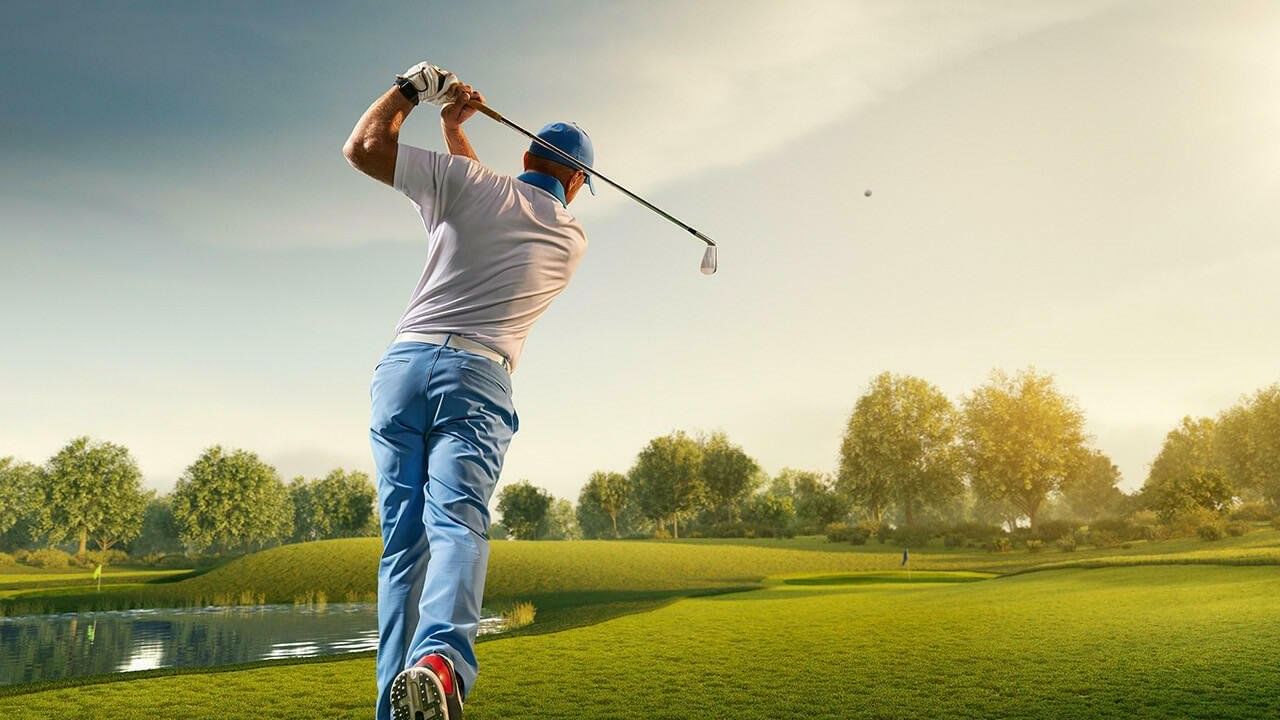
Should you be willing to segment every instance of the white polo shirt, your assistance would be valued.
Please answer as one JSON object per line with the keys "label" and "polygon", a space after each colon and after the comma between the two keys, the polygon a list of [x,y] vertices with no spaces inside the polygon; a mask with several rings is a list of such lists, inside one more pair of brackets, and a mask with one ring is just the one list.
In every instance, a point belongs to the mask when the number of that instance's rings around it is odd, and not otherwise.
{"label": "white polo shirt", "polygon": [[395,332],[452,333],[482,343],[506,356],[514,370],[531,327],[567,285],[588,243],[582,227],[554,195],[515,178],[501,175],[468,158],[400,144],[394,173],[394,187],[406,195],[419,211],[429,237],[425,267]]}

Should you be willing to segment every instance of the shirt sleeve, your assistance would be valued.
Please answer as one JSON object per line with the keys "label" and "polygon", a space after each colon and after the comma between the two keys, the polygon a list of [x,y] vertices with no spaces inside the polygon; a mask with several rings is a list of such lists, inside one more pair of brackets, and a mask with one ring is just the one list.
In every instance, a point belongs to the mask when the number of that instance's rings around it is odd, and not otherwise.
{"label": "shirt sleeve", "polygon": [[417,206],[429,230],[433,229],[446,217],[451,205],[455,203],[461,187],[466,181],[468,174],[466,159],[446,153],[440,153],[401,143],[398,148],[393,185]]}

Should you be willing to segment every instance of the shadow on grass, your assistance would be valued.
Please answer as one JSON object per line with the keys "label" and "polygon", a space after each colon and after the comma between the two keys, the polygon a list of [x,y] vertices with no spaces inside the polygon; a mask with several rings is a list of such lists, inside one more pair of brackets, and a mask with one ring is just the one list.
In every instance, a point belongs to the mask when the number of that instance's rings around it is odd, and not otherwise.
{"label": "shadow on grass", "polygon": [[[655,610],[682,599],[723,595],[762,589],[760,584],[744,584],[709,588],[654,591],[599,591],[539,594],[509,599],[532,602],[537,609],[536,622],[526,627],[480,638],[481,642],[521,636],[547,634],[596,624],[624,616]],[[501,608],[502,601],[485,601]]]}

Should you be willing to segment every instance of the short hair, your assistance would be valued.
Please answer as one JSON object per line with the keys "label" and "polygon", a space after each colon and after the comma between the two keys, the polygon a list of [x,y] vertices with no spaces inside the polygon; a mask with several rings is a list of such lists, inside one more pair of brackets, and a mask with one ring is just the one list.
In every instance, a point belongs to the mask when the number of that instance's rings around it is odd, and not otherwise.
{"label": "short hair", "polygon": [[579,169],[569,165],[528,153],[525,159],[526,169],[558,177],[563,174],[571,174]]}

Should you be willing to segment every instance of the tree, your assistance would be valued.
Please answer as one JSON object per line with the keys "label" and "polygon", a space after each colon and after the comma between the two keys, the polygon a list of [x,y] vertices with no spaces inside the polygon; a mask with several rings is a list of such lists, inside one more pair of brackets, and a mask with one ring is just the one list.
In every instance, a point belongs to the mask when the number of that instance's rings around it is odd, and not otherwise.
{"label": "tree", "polygon": [[1229,502],[1234,493],[1220,462],[1215,438],[1217,426],[1211,418],[1193,419],[1189,416],[1183,418],[1179,425],[1167,434],[1159,454],[1153,462],[1143,491],[1148,503],[1165,521],[1187,510],[1200,507],[1215,511],[1220,510]]}
{"label": "tree", "polygon": [[256,454],[242,450],[225,451],[220,445],[206,450],[181,476],[171,496],[174,516],[181,541],[192,552],[203,552],[209,549],[224,552],[260,547],[284,540],[291,535],[293,527],[293,506],[286,488],[273,467],[260,460]]}
{"label": "tree", "polygon": [[826,526],[843,518],[849,511],[847,501],[834,489],[834,483],[828,474],[785,468],[771,481],[768,494],[784,497],[789,497],[793,500],[795,515],[802,532],[822,532]]}
{"label": "tree", "polygon": [[1036,527],[1039,511],[1048,496],[1058,491],[1087,455],[1082,415],[1073,401],[1055,389],[1052,377],[1029,369],[1012,376],[996,371],[989,382],[976,390],[964,400],[962,434],[972,487],[980,500],[998,505],[998,501],[1006,501]]}
{"label": "tree", "polygon": [[293,523],[292,540],[302,542],[320,539],[312,533],[315,533],[310,521],[313,514],[312,501],[312,485],[306,477],[300,475],[294,477],[287,486],[287,491],[293,510]]}
{"label": "tree", "polygon": [[789,527],[793,524],[796,514],[792,498],[767,493],[750,496],[744,507],[743,520],[755,527],[763,535],[780,536],[787,533]]}
{"label": "tree", "polygon": [[376,491],[367,474],[357,471],[349,472],[339,468],[332,471],[323,478],[310,481],[300,477],[290,483],[289,490],[294,512],[294,537],[300,540],[310,540],[377,535],[375,506],[377,499]]}
{"label": "tree", "polygon": [[692,512],[704,498],[705,489],[701,474],[702,450],[698,443],[683,432],[676,432],[652,439],[639,454],[630,472],[630,477],[637,500],[643,512],[660,525],[670,519],[673,537],[679,537],[678,516]]}
{"label": "tree", "polygon": [[1065,478],[1061,487],[1062,497],[1073,515],[1080,520],[1090,521],[1106,516],[1120,514],[1126,495],[1117,487],[1121,477],[1118,468],[1106,454],[1096,450],[1090,450],[1084,462]]}
{"label": "tree", "polygon": [[180,551],[182,547],[169,496],[150,495],[144,512],[141,530],[137,537],[131,544],[131,553],[139,555],[175,552]]}
{"label": "tree", "polygon": [[534,486],[525,479],[504,488],[499,495],[498,509],[502,517],[502,523],[517,539],[532,540],[537,538],[553,500],[552,496],[544,490]]}
{"label": "tree", "polygon": [[1250,464],[1252,483],[1260,489],[1262,496],[1274,506],[1280,508],[1280,384],[1276,384],[1258,391],[1250,401],[1251,421],[1249,427],[1250,446],[1254,449],[1254,462]]}
{"label": "tree", "polygon": [[731,443],[723,432],[715,432],[702,442],[702,453],[701,474],[706,492],[705,497],[714,512],[719,514],[724,521],[731,521],[739,502],[755,489],[755,481],[760,466],[738,446]]}
{"label": "tree", "polygon": [[1230,505],[1233,495],[1233,490],[1223,471],[1215,467],[1195,467],[1185,473],[1170,477],[1167,481],[1153,486],[1148,496],[1151,505],[1163,520],[1168,521],[1184,513],[1198,509],[1221,513]]}
{"label": "tree", "polygon": [[102,551],[108,549],[118,542],[131,540],[140,531],[146,499],[141,487],[141,474],[136,463],[126,448],[112,443],[93,441],[86,437],[79,437],[72,440],[48,461],[44,475],[43,511],[41,515],[42,528],[53,543],[72,538],[78,539],[78,554],[84,556],[89,537],[94,538]]}
{"label": "tree", "polygon": [[886,512],[893,506],[899,510],[908,526],[915,525],[917,517],[924,509],[943,506],[959,495],[963,488],[957,444],[957,418],[954,406],[936,387],[919,378],[882,373],[873,380],[867,392],[859,399],[849,420],[841,448],[841,459],[837,488],[855,502],[872,522],[883,522]]}
{"label": "tree", "polygon": [[553,540],[574,540],[581,539],[582,533],[579,527],[573,503],[566,499],[554,499],[545,517],[541,537]]}
{"label": "tree", "polygon": [[1222,469],[1231,485],[1238,494],[1250,500],[1263,499],[1280,508],[1280,383],[1262,389],[1221,414],[1215,424],[1214,451],[1217,465]]}
{"label": "tree", "polygon": [[[629,483],[627,477],[621,473],[597,471],[593,473],[580,491],[578,506],[578,521],[584,535],[588,535],[587,530],[592,521],[586,519],[597,513],[607,516],[612,529],[612,536],[616,538],[620,537],[618,523],[618,519],[627,503],[629,492]],[[593,531],[590,536],[598,534]]]}
{"label": "tree", "polygon": [[40,468],[34,464],[18,461],[12,457],[2,457],[0,461],[0,535],[4,535],[15,529],[38,510],[41,504],[40,496]]}

